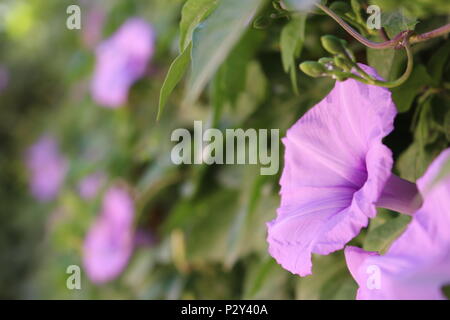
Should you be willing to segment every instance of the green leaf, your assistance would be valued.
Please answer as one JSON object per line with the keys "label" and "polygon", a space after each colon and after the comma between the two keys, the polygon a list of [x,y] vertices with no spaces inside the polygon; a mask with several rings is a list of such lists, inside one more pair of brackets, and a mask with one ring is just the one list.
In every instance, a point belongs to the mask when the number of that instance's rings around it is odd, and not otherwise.
{"label": "green leaf", "polygon": [[217,0],[188,0],[184,5],[181,13],[182,17],[180,23],[180,53],[172,63],[167,74],[160,92],[160,97],[159,102],[157,119],[159,120],[165,106],[169,97],[177,85],[181,80],[187,69],[189,64],[192,48],[192,35],[195,28],[202,21],[206,18],[217,5]]}
{"label": "green leaf", "polygon": [[285,25],[281,33],[280,44],[282,59],[283,67],[285,71],[290,73],[293,87],[295,93],[298,94],[297,75],[297,69],[295,61],[300,55],[305,38],[305,34],[306,14],[302,14],[294,17]]}
{"label": "green leaf", "polygon": [[[403,232],[411,220],[411,217],[406,215],[399,215],[398,217],[385,219],[387,220],[380,225],[374,228],[370,228],[365,238],[363,248],[368,251],[375,251],[383,253],[387,250],[394,240],[396,240]],[[379,219],[383,219],[382,217],[378,218],[378,217],[370,221],[377,223],[373,220]],[[384,209],[380,210],[388,211]],[[392,215],[394,213],[389,213]]]}
{"label": "green leaf", "polygon": [[447,296],[447,299],[450,299],[450,285],[447,285],[442,287],[442,291],[446,298]]}
{"label": "green leaf", "polygon": [[169,69],[161,89],[160,93],[158,111],[157,119],[159,119],[170,95],[181,80],[187,69],[190,61],[191,43],[184,50],[172,63]]}
{"label": "green leaf", "polygon": [[[221,1],[215,11],[202,23],[194,30],[193,36],[192,59],[192,70],[188,85],[185,101],[191,103],[196,100],[208,82],[224,61],[241,37],[251,24],[252,19],[265,2],[265,0],[228,0],[226,1]],[[235,71],[240,73],[240,70]]]}
{"label": "green leaf", "polygon": [[210,14],[217,4],[217,0],[188,0],[184,5],[181,13],[182,17],[180,23],[180,52],[183,52],[189,45],[192,39],[192,34],[196,26]]}
{"label": "green leaf", "polygon": [[289,280],[290,282],[295,277],[287,272],[278,265],[273,258],[266,254],[264,260],[253,263],[248,266],[248,273],[246,273],[244,284],[244,291],[242,299],[286,299],[290,298],[287,294],[286,288]]}
{"label": "green leaf", "polygon": [[440,170],[434,179],[433,178],[432,185],[429,187],[433,187],[434,186],[444,179],[446,179],[450,174],[450,159],[447,159],[446,163],[444,163]]}
{"label": "green leaf", "polygon": [[[400,63],[404,60],[405,56],[400,50],[388,49],[383,49],[383,50],[367,48],[367,56],[368,64],[377,70],[378,74],[385,80],[393,80],[398,77],[401,71],[402,63]],[[372,37],[371,40],[378,41],[383,41],[378,37]]]}
{"label": "green leaf", "polygon": [[432,79],[433,85],[438,86],[442,79],[443,74],[445,67],[445,65],[449,59],[450,51],[450,42],[446,42],[445,45],[441,46],[431,58],[428,66]]}
{"label": "green leaf", "polygon": [[[219,110],[227,103],[234,105],[240,93],[245,89],[246,83],[248,65],[252,59],[256,51],[263,39],[264,34],[260,30],[250,29],[242,38],[229,55],[214,76],[212,83],[213,103],[215,108]],[[236,70],[240,70],[240,72],[236,72]]]}
{"label": "green leaf", "polygon": [[351,5],[352,9],[355,14],[356,18],[358,22],[362,22],[363,20],[361,14],[361,6],[359,1],[357,0],[351,0]]}
{"label": "green leaf", "polygon": [[332,300],[345,300],[354,299],[356,295],[357,286],[350,274],[347,267],[343,251],[341,251],[325,256],[313,255],[313,272],[311,276],[297,279],[296,295],[296,299],[303,300],[317,300],[321,299]]}
{"label": "green leaf", "polygon": [[421,87],[431,84],[432,80],[426,69],[424,65],[416,65],[411,75],[406,82],[402,85],[398,87],[392,89],[392,97],[397,107],[398,112],[400,113],[409,111],[415,98],[420,91]]}
{"label": "green leaf", "polygon": [[424,152],[424,151],[417,142],[414,142],[401,154],[397,162],[397,167],[399,171],[401,178],[411,181],[415,181],[421,176],[422,176],[431,160],[429,155]]}
{"label": "green leaf", "polygon": [[392,38],[399,34],[401,32],[407,30],[414,30],[418,20],[407,16],[399,11],[392,12],[381,12],[381,25],[386,31],[389,37]]}
{"label": "green leaf", "polygon": [[[240,204],[236,216],[230,229],[227,244],[227,249],[225,261],[225,264],[230,267],[235,263],[239,256],[240,250],[244,245],[245,235],[251,221],[250,219],[255,211],[262,193],[262,188],[268,176],[263,176],[259,174],[259,166],[246,166],[241,185],[242,186]],[[259,226],[262,228],[265,226],[261,225]]]}

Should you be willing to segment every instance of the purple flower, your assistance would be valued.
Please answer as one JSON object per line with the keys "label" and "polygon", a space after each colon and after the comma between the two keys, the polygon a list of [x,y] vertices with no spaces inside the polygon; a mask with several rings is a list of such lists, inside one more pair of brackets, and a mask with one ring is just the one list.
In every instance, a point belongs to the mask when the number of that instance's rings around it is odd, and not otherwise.
{"label": "purple flower", "polygon": [[[304,115],[287,133],[283,141],[285,148],[285,164],[281,179],[281,204],[278,210],[276,219],[268,223],[268,234],[269,252],[283,267],[293,273],[303,276],[311,274],[311,253],[326,255],[342,248],[368,224],[368,219],[375,216],[377,202],[388,208],[400,209],[405,212],[411,212],[411,202],[417,193],[416,186],[391,175],[392,161],[391,151],[382,143],[382,139],[392,131],[396,108],[392,101],[390,92],[386,89],[361,83],[352,79],[342,82],[338,82],[328,96]],[[374,70],[366,66],[360,65],[368,72],[377,76]],[[397,192],[402,194],[398,201]]]}
{"label": "purple flower", "polygon": [[150,247],[156,244],[157,240],[156,237],[152,232],[147,230],[140,229],[136,231],[134,241],[134,245],[137,247]]}
{"label": "purple flower", "polygon": [[150,25],[143,20],[138,18],[131,18],[124,23],[114,35],[100,44],[96,49],[97,62],[91,85],[92,98],[100,105],[113,108],[118,107],[126,103],[130,86],[137,80],[143,76],[154,51],[154,32]]}
{"label": "purple flower", "polygon": [[450,175],[435,184],[435,179],[440,172],[443,165],[450,160],[450,149],[447,149],[433,162],[424,175],[417,183],[424,200],[423,206],[414,214],[413,219],[405,231],[391,246],[384,256],[374,252],[368,252],[355,247],[347,247],[345,253],[348,267],[359,286],[357,299],[445,299],[440,287],[450,284]]}
{"label": "purple flower", "polygon": [[81,180],[78,186],[79,193],[82,198],[88,200],[93,198],[97,195],[99,190],[102,186],[105,180],[105,176],[102,172],[97,172],[87,176]]}
{"label": "purple flower", "polygon": [[45,202],[53,200],[57,195],[65,177],[68,167],[66,159],[60,154],[56,140],[50,136],[43,136],[33,145],[28,150],[26,156],[26,161],[30,174],[30,178],[29,182],[32,195],[40,201]]}
{"label": "purple flower", "polygon": [[93,48],[100,41],[102,33],[102,28],[104,23],[105,17],[105,13],[103,9],[94,5],[87,12],[85,25],[82,29],[83,31],[82,36],[82,40],[85,45],[89,48]]}
{"label": "purple flower", "polygon": [[133,240],[134,242],[133,232],[134,204],[130,194],[124,189],[117,187],[112,187],[105,194],[102,205],[102,210],[99,217],[92,226],[85,239],[83,253],[83,263],[87,274],[93,283],[101,284],[110,281],[120,274],[127,264],[133,248]]}

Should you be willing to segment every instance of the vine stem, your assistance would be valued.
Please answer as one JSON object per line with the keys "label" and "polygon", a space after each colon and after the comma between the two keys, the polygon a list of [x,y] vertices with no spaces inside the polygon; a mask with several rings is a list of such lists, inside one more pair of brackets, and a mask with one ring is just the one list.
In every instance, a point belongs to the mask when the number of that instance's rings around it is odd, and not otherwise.
{"label": "vine stem", "polygon": [[405,71],[402,76],[397,79],[393,81],[382,81],[375,79],[368,74],[354,62],[354,66],[361,76],[356,75],[351,73],[348,77],[357,80],[366,84],[372,85],[376,85],[382,87],[389,88],[393,88],[399,86],[405,82],[409,77],[413,69],[413,56],[411,48],[407,38],[403,45],[406,51],[407,55],[407,66]]}
{"label": "vine stem", "polygon": [[373,84],[384,87],[389,88],[391,88],[399,86],[405,82],[409,77],[410,76],[413,69],[414,61],[412,52],[408,38],[406,38],[403,44],[403,46],[405,49],[407,56],[407,66],[405,71],[402,75],[402,76],[397,79],[393,81],[382,81],[374,79]]}
{"label": "vine stem", "polygon": [[351,35],[357,40],[367,47],[375,49],[385,49],[397,47],[400,42],[402,41],[406,33],[404,32],[399,33],[394,39],[383,42],[374,42],[369,40],[360,34],[344,21],[342,18],[327,7],[319,3],[315,5],[326,13],[338,23],[343,28]]}
{"label": "vine stem", "polygon": [[[363,36],[355,30],[349,25],[337,14],[327,7],[317,2],[316,6],[326,13],[332,18],[344,29],[352,36],[361,43],[366,46],[370,48],[377,49],[381,49],[398,48],[405,38],[408,37],[411,31],[402,31],[392,39],[387,41],[381,42],[376,42],[369,40]],[[450,33],[450,23],[441,27],[431,31],[422,34],[416,35],[411,36],[409,40],[411,44],[420,42],[424,41]]]}
{"label": "vine stem", "polygon": [[432,38],[433,38],[445,35],[445,34],[450,33],[450,23],[448,24],[443,26],[432,31],[417,35],[415,35],[410,38],[410,42],[412,43],[416,43],[428,40]]}

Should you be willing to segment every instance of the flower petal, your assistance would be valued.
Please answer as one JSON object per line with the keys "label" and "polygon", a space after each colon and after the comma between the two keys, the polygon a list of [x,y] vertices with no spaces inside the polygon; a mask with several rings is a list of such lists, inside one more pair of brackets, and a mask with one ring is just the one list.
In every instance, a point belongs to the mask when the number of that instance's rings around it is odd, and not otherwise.
{"label": "flower petal", "polygon": [[119,275],[125,267],[132,252],[134,240],[132,225],[134,214],[134,206],[130,196],[125,190],[115,187],[108,190],[103,200],[102,212],[87,234],[84,244],[83,251],[83,262],[88,277],[95,283],[101,284],[110,281]]}
{"label": "flower petal", "polygon": [[[358,234],[361,228],[367,225],[368,219],[376,214],[375,205],[385,183],[391,174],[392,158],[391,151],[380,142],[393,128],[393,120],[397,112],[388,90],[376,86],[366,85],[351,79],[343,82],[338,82],[328,96],[304,115],[288,132],[283,141],[285,148],[285,165],[281,179],[281,203],[276,219],[268,225],[268,234],[269,250],[272,256],[289,271],[303,276],[311,273],[311,253],[327,254],[342,248],[350,240]],[[368,72],[374,73],[373,69],[363,66]]]}
{"label": "flower petal", "polygon": [[95,101],[101,105],[114,108],[123,105],[127,99],[129,88],[134,82],[144,75],[147,65],[148,60],[152,57],[154,50],[154,33],[152,28],[143,20],[136,18],[131,18],[125,22],[113,36],[99,45],[96,51],[97,59],[97,63],[91,85],[92,96]]}
{"label": "flower petal", "polygon": [[[383,256],[352,247],[346,248],[345,253],[348,266],[353,276],[360,286],[358,293],[358,299],[445,299],[440,288],[450,283],[450,235],[448,231],[450,227],[450,175],[434,186],[434,180],[445,162],[450,160],[450,149],[447,149],[434,161],[425,174],[417,183],[418,187],[424,198],[423,206],[414,215],[412,221],[403,234],[392,244],[387,253]],[[374,266],[380,270],[379,276],[381,285],[378,289],[368,288],[367,281],[370,276],[366,271],[370,266]]]}

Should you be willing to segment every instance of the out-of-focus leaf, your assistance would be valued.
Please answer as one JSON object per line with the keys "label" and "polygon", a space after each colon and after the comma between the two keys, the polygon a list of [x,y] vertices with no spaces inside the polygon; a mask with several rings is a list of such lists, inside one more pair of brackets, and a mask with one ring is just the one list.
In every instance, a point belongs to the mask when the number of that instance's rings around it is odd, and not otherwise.
{"label": "out-of-focus leaf", "polygon": [[447,145],[446,139],[443,139],[443,135],[440,131],[438,126],[433,118],[433,109],[437,106],[433,104],[438,100],[429,96],[425,96],[419,101],[417,121],[416,127],[414,133],[414,141],[403,154],[401,154],[397,163],[397,167],[400,173],[401,177],[411,181],[414,181],[423,175],[427,168],[433,160]]}
{"label": "out-of-focus leaf", "polygon": [[432,80],[426,69],[424,65],[417,65],[414,69],[411,75],[407,81],[402,85],[398,87],[392,89],[392,97],[396,105],[398,112],[406,112],[410,109],[415,98],[420,91],[423,86],[430,85]]}
{"label": "out-of-focus leaf", "polygon": [[[368,251],[377,251],[383,253],[387,250],[392,243],[394,241],[401,235],[411,220],[411,217],[404,215],[400,215],[394,218],[389,218],[383,223],[379,225],[374,228],[370,228],[365,238],[363,248]],[[389,213],[392,215],[394,213]]]}
{"label": "out-of-focus leaf", "polygon": [[174,60],[169,69],[161,89],[160,93],[158,111],[157,119],[159,119],[170,95],[181,80],[187,69],[189,65],[190,60],[191,44],[189,44],[179,56]]}
{"label": "out-of-focus leaf", "polygon": [[[376,69],[378,73],[383,79],[388,80],[392,80],[398,77],[402,63],[405,57],[403,53],[399,50],[389,49],[383,49],[383,50],[367,48],[367,58],[369,65]],[[381,41],[380,37],[375,37],[371,40],[377,41]]]}
{"label": "out-of-focus leaf", "polygon": [[216,73],[211,84],[212,99],[215,108],[221,110],[226,103],[229,103],[234,106],[238,97],[245,88],[247,77],[247,69],[249,63],[253,57],[255,52],[263,39],[263,34],[260,30],[250,29],[242,38],[232,51]]}
{"label": "out-of-focus leaf", "polygon": [[[238,96],[235,106],[232,106],[226,103],[225,108],[220,108],[221,122],[228,127],[239,127],[248,119],[263,102],[267,94],[268,81],[262,70],[261,66],[257,61],[253,60],[246,65],[246,71],[245,88]],[[221,95],[214,98],[217,99],[221,98]],[[214,123],[218,123],[217,119]],[[215,108],[216,104],[214,104]]]}
{"label": "out-of-focus leaf", "polygon": [[254,263],[248,267],[248,272],[245,279],[244,288],[243,299],[285,299],[289,298],[286,293],[287,281],[294,276],[280,267],[271,257],[268,256],[258,263]]}
{"label": "out-of-focus leaf", "polygon": [[447,285],[443,287],[442,290],[443,294],[448,298],[446,299],[450,299],[450,285]]}
{"label": "out-of-focus leaf", "polygon": [[327,256],[313,255],[313,274],[307,277],[299,278],[297,282],[296,293],[296,298],[300,300],[316,300],[320,299],[335,300],[347,300],[355,298],[357,286],[350,274],[347,267],[344,256],[342,251],[340,251]]}
{"label": "out-of-focus leaf", "polygon": [[184,4],[181,15],[182,17],[180,23],[180,52],[182,52],[188,47],[191,42],[192,38],[192,34],[195,28],[204,18],[210,14],[217,4],[217,0],[189,0]]}
{"label": "out-of-focus leaf", "polygon": [[186,232],[186,247],[187,259],[192,262],[211,261],[221,262],[227,249],[227,243],[228,231],[236,214],[237,197],[237,191],[223,190],[204,196],[199,199],[195,199],[180,203],[171,213],[170,219],[166,224],[166,230],[177,228],[183,228]]}
{"label": "out-of-focus leaf", "polygon": [[237,214],[230,229],[227,244],[227,251],[225,257],[225,265],[229,267],[233,265],[239,257],[240,249],[244,244],[246,232],[251,222],[250,218],[257,206],[259,200],[262,195],[262,188],[268,176],[263,176],[259,174],[259,167],[255,166],[246,166],[245,173],[242,175],[240,204]]}
{"label": "out-of-focus leaf", "polygon": [[381,25],[386,31],[389,37],[392,38],[401,32],[407,30],[413,30],[418,22],[415,18],[410,17],[399,11],[392,12],[381,12]]}
{"label": "out-of-focus leaf", "polygon": [[290,73],[292,83],[294,92],[298,94],[297,73],[297,69],[295,61],[300,55],[303,46],[305,34],[306,14],[301,14],[293,17],[284,27],[281,33],[280,42],[280,46],[282,58],[283,67],[286,73]]}
{"label": "out-of-focus leaf", "polygon": [[361,10],[361,6],[360,1],[356,0],[351,0],[351,6],[357,20],[357,21],[361,22],[362,21]]}
{"label": "out-of-focus leaf", "polygon": [[223,62],[249,26],[255,15],[265,2],[265,0],[228,0],[226,1],[221,1],[217,7],[204,22],[199,25],[194,31],[193,37],[192,58],[192,72],[189,81],[185,101],[191,103],[196,100],[208,82]]}
{"label": "out-of-focus leaf", "polygon": [[431,160],[429,156],[422,151],[418,143],[414,142],[401,154],[397,162],[396,166],[400,173],[400,177],[407,180],[411,181],[415,181],[421,176],[422,176]]}
{"label": "out-of-focus leaf", "polygon": [[450,142],[450,111],[447,111],[446,115],[444,119],[444,124],[443,126],[447,141]]}
{"label": "out-of-focus leaf", "polygon": [[432,186],[429,187],[431,187],[437,184],[441,181],[446,178],[450,175],[450,158],[442,167],[435,178],[432,183]]}
{"label": "out-of-focus leaf", "polygon": [[217,0],[188,0],[184,5],[181,13],[182,17],[180,23],[180,53],[172,63],[169,69],[160,92],[157,120],[159,119],[170,95],[181,80],[185,73],[189,65],[191,59],[192,43],[192,35],[195,28],[199,23],[205,19],[217,5]]}
{"label": "out-of-focus leaf", "polygon": [[429,61],[428,65],[428,69],[430,73],[432,80],[434,86],[437,86],[441,82],[443,73],[445,69],[445,65],[449,59],[450,49],[450,42],[447,41],[444,45],[439,48]]}

